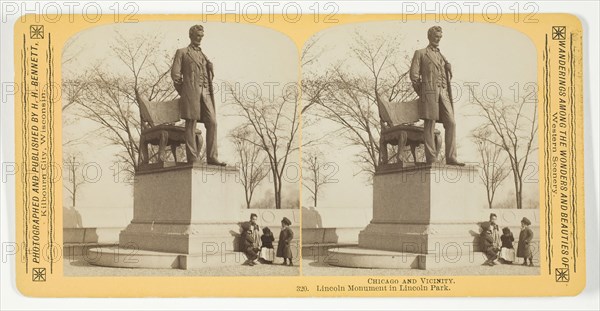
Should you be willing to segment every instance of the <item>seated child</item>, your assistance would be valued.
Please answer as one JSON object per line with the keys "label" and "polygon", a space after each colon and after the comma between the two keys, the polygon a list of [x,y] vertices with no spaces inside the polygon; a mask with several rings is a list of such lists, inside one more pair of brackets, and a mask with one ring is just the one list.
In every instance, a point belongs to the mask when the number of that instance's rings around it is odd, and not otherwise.
{"label": "seated child", "polygon": [[263,235],[261,237],[262,244],[260,252],[260,256],[264,261],[265,262],[270,264],[274,262],[275,252],[273,246],[274,238],[273,234],[269,228],[265,227],[262,231],[263,231]]}
{"label": "seated child", "polygon": [[504,227],[502,231],[503,231],[503,235],[501,237],[502,246],[500,252],[500,258],[504,263],[511,264],[515,261],[515,252],[513,244],[514,240],[514,236],[508,227]]}
{"label": "seated child", "polygon": [[498,250],[494,246],[494,242],[491,229],[491,224],[488,222],[484,222],[482,225],[483,232],[480,235],[482,250],[488,259],[482,265],[494,266],[495,264],[494,262],[497,258],[497,254]]}
{"label": "seated child", "polygon": [[254,240],[252,230],[250,223],[246,222],[241,225],[242,229],[242,233],[241,238],[242,245],[241,246],[242,250],[247,257],[247,259],[244,263],[244,265],[248,265],[253,266],[255,265],[254,260],[256,260],[258,256],[254,248]]}

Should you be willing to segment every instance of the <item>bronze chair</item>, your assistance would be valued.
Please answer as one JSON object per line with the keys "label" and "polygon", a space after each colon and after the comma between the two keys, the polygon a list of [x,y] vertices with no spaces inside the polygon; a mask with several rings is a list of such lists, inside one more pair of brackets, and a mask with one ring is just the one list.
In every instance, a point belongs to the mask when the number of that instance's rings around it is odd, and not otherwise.
{"label": "bronze chair", "polygon": [[[396,162],[399,166],[404,166],[400,156],[401,152],[405,146],[410,145],[414,163],[417,164],[416,153],[416,147],[424,143],[423,135],[424,131],[423,127],[414,125],[419,119],[418,112],[418,99],[409,102],[391,103],[382,99],[376,93],[376,97],[382,128],[380,136],[380,164],[386,165],[389,164],[388,151],[388,145],[393,145],[398,146],[398,151],[395,156]],[[436,148],[438,152],[441,146],[440,130],[434,130],[434,137]]]}
{"label": "bronze chair", "polygon": [[[141,126],[139,160],[139,165],[140,169],[163,167],[177,164],[177,148],[181,145],[185,145],[185,127],[173,125],[180,120],[178,99],[164,102],[151,102],[146,100],[140,96],[139,92],[135,90],[136,99],[139,104],[141,119]],[[197,145],[200,149],[203,143],[201,130],[196,129],[195,133]],[[169,146],[175,163],[166,163],[167,158],[166,147]],[[158,152],[150,156],[148,145],[158,146]],[[155,158],[155,164],[149,162]]]}

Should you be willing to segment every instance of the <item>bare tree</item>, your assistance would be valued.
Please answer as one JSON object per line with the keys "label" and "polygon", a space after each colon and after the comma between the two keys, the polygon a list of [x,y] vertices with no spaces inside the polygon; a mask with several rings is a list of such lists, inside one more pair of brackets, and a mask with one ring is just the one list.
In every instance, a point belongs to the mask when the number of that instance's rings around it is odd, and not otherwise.
{"label": "bare tree", "polygon": [[535,144],[538,126],[537,123],[537,106],[526,98],[534,98],[535,94],[526,96],[519,102],[501,101],[492,103],[483,101],[476,97],[472,88],[471,90],[471,98],[473,103],[479,110],[481,116],[487,121],[479,129],[487,129],[492,134],[482,137],[487,143],[499,147],[506,153],[512,173],[515,190],[515,196],[517,209],[521,209],[523,205],[522,199],[523,181],[524,172],[528,165],[530,160],[530,155],[538,149]]}
{"label": "bare tree", "polygon": [[303,187],[309,191],[312,199],[313,199],[313,206],[317,208],[319,194],[325,185],[331,182],[328,174],[326,174],[329,164],[323,161],[323,154],[316,151],[303,152],[302,158],[304,166],[302,177],[303,181],[302,180]]}
{"label": "bare tree", "polygon": [[500,185],[506,178],[509,174],[510,170],[506,168],[506,156],[501,161],[500,157],[503,150],[496,144],[489,143],[489,137],[491,134],[489,128],[485,127],[473,130],[472,138],[476,145],[481,164],[480,178],[486,189],[487,200],[489,209],[493,208],[493,203],[496,191]]}
{"label": "bare tree", "polygon": [[232,131],[231,136],[233,140],[239,161],[241,176],[241,183],[244,188],[246,204],[246,208],[250,209],[253,196],[255,190],[261,182],[267,175],[269,171],[265,166],[265,158],[261,154],[263,149],[259,145],[252,130],[244,126],[236,128]]}
{"label": "bare tree", "polygon": [[71,197],[71,201],[72,207],[76,207],[77,193],[83,185],[85,183],[85,179],[79,179],[79,176],[77,174],[77,169],[81,163],[79,162],[81,159],[81,154],[75,153],[70,153],[63,158],[65,158],[63,162],[65,168],[68,173],[68,177],[63,179],[63,185]]}
{"label": "bare tree", "polygon": [[387,101],[406,101],[417,98],[408,79],[409,60],[407,55],[399,50],[400,42],[399,38],[376,37],[367,39],[357,34],[349,59],[360,66],[344,66],[344,63],[334,65],[324,74],[319,75],[309,72],[305,73],[303,80],[304,111],[335,123],[339,126],[334,135],[345,137],[350,146],[360,146],[362,150],[356,154],[358,163],[361,168],[361,172],[367,172],[369,177],[373,175],[379,164],[379,140],[382,120],[379,116],[376,98],[376,94],[386,94]]}
{"label": "bare tree", "polygon": [[86,85],[85,85],[88,81],[82,77],[77,77],[79,78],[74,78],[63,81],[62,86],[62,93],[63,97],[62,104],[62,112],[64,113],[68,108],[81,101]]}
{"label": "bare tree", "polygon": [[76,42],[75,37],[72,37],[71,39],[66,42],[63,46],[62,50],[61,61],[62,66],[68,64],[77,59],[84,49],[84,47],[80,47],[76,49],[73,48],[74,43]]}
{"label": "bare tree", "polygon": [[135,100],[127,97],[124,88],[127,83],[121,78],[113,76],[109,73],[104,72],[101,68],[97,67],[91,71],[84,91],[82,95],[75,104],[78,109],[78,113],[81,117],[99,124],[100,128],[97,134],[107,139],[111,145],[117,145],[122,147],[122,151],[117,154],[118,162],[126,163],[125,170],[132,173],[137,169],[137,157],[139,150],[140,119]]}
{"label": "bare tree", "polygon": [[121,64],[116,70],[114,65],[101,62],[87,69],[85,73],[72,77],[67,77],[63,83],[67,92],[63,111],[72,106],[77,109],[74,113],[81,117],[94,122],[99,126],[98,134],[107,139],[111,145],[119,146],[121,151],[117,154],[118,162],[125,164],[123,169],[132,175],[138,169],[139,137],[141,130],[139,106],[135,99],[135,89],[137,89],[151,101],[163,101],[173,99],[176,94],[169,77],[171,58],[167,53],[158,50],[158,44],[160,40],[157,35],[142,35],[131,37],[126,37],[116,32],[111,47],[115,57],[109,59],[117,60]]}
{"label": "bare tree", "polygon": [[[256,97],[248,94],[244,97],[234,90],[233,86],[228,85],[227,90],[231,95],[230,103],[237,107],[239,114],[245,121],[243,125],[251,129],[256,136],[256,140],[246,137],[242,137],[246,142],[257,146],[263,150],[267,156],[270,172],[273,178],[273,187],[275,199],[275,208],[280,209],[282,205],[282,184],[285,171],[290,155],[299,149],[299,143],[297,135],[300,127],[298,103],[298,93],[296,89],[292,90],[282,96],[278,96],[272,100]],[[252,101],[246,98],[258,98]]]}
{"label": "bare tree", "polygon": [[317,34],[316,36],[313,36],[304,44],[300,62],[301,62],[302,69],[318,61],[319,57],[323,54],[325,48],[322,48],[315,50],[315,47],[318,45],[320,38]]}

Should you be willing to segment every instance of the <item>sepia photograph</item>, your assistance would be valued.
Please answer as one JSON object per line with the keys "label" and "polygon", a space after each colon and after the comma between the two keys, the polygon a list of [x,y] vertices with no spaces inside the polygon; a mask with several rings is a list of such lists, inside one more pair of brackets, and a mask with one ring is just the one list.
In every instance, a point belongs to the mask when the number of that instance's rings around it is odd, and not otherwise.
{"label": "sepia photograph", "polygon": [[[130,298],[133,306],[143,297],[234,301],[257,298],[331,299],[331,306],[339,308],[338,298],[413,298],[448,297],[546,297],[588,295],[594,288],[594,269],[587,265],[598,253],[594,243],[594,193],[588,190],[590,117],[586,70],[590,59],[586,20],[566,6],[551,13],[527,14],[531,2],[518,8],[500,3],[486,4],[481,14],[446,14],[453,2],[420,14],[406,12],[421,9],[408,3],[374,2],[358,10],[329,3],[264,3],[269,14],[257,14],[262,3],[227,3],[239,10],[207,2],[168,6],[152,2],[156,9],[125,13],[136,5],[129,2],[90,19],[88,7],[60,19],[46,14],[15,14],[7,23],[8,61],[3,61],[7,96],[15,102],[2,108],[12,114],[3,137],[15,141],[2,168],[9,191],[3,224],[4,271],[14,276],[2,284],[24,299],[34,296],[41,307],[50,298]],[[491,14],[495,4],[510,8],[512,14]],[[253,306],[266,309],[283,305],[258,303]],[[41,8],[56,9],[54,2]]]}
{"label": "sepia photograph", "polygon": [[303,275],[327,276],[346,275],[540,275],[540,238],[538,146],[537,55],[535,46],[527,36],[515,30],[497,25],[480,23],[440,23],[413,21],[375,21],[338,25],[316,33],[303,47],[302,64],[302,81],[303,139],[327,134],[326,142],[303,149],[302,253]]}
{"label": "sepia photograph", "polygon": [[149,21],[140,23],[100,25],[80,31],[66,42],[62,54],[62,151],[66,175],[63,179],[63,220],[64,276],[244,276],[298,276],[300,259],[300,170],[299,137],[300,131],[298,51],[294,42],[281,32],[263,26],[193,21]]}

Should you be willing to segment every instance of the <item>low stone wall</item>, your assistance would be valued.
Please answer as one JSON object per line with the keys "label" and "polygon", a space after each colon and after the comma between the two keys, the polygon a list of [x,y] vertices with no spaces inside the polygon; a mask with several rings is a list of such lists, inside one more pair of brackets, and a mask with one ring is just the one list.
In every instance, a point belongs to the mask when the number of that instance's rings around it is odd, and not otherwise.
{"label": "low stone wall", "polygon": [[[240,209],[239,216],[237,222],[249,221],[251,213],[256,213],[258,217],[258,222],[261,228],[268,227],[272,230],[277,241],[281,218],[286,217],[291,220],[292,224],[291,228],[294,232],[294,244],[299,243],[301,233],[303,238],[302,246],[311,246],[317,244],[357,244],[359,232],[367,226],[372,218],[372,208],[302,208],[302,234],[300,230],[301,219],[299,210],[285,209],[281,210],[271,209]],[[86,207],[80,208],[64,207],[63,212],[64,244],[118,244],[119,234],[129,223],[133,217],[133,208],[93,207]],[[539,253],[540,227],[539,211],[534,209],[481,209],[481,222],[486,221],[491,213],[497,213],[499,227],[509,227],[517,241],[520,230],[520,220],[525,216],[533,222],[531,228],[534,233],[534,253]],[[474,223],[473,234],[478,234],[477,230],[478,226]]]}
{"label": "low stone wall", "polygon": [[126,227],[133,217],[133,209],[122,207],[85,207],[81,208],[63,207],[63,243],[82,244],[117,244],[120,231]]}
{"label": "low stone wall", "polygon": [[372,208],[322,208],[302,207],[302,242],[303,246],[309,246],[317,244],[358,244],[358,233],[367,226],[372,218]]}
{"label": "low stone wall", "polygon": [[[81,208],[63,207],[63,243],[84,244],[118,244],[119,240],[119,234],[130,222],[133,217],[133,208],[95,207],[83,207]],[[300,233],[300,211],[296,210],[286,209],[279,210],[273,209],[240,209],[238,218],[233,221],[238,222],[249,221],[251,212],[257,214],[258,218],[258,222],[261,228],[268,227],[272,230],[277,240],[281,225],[281,219],[286,216],[292,223],[291,229],[295,232],[294,239],[299,241]]]}
{"label": "low stone wall", "polygon": [[[317,245],[346,244],[358,244],[358,233],[367,226],[372,218],[372,212],[371,208],[328,208],[302,208],[302,243],[303,247],[309,247]],[[540,229],[539,209],[481,209],[479,219],[483,222],[488,220],[491,213],[495,213],[498,217],[497,222],[501,228],[508,227],[512,232],[515,238],[515,249],[517,244],[518,238],[520,231],[520,222],[523,217],[527,217],[532,223],[531,228],[534,233],[533,245],[534,253],[539,253]],[[478,249],[476,236],[479,234],[479,227],[480,223],[474,223],[472,231],[468,233],[474,236],[475,249]]]}

